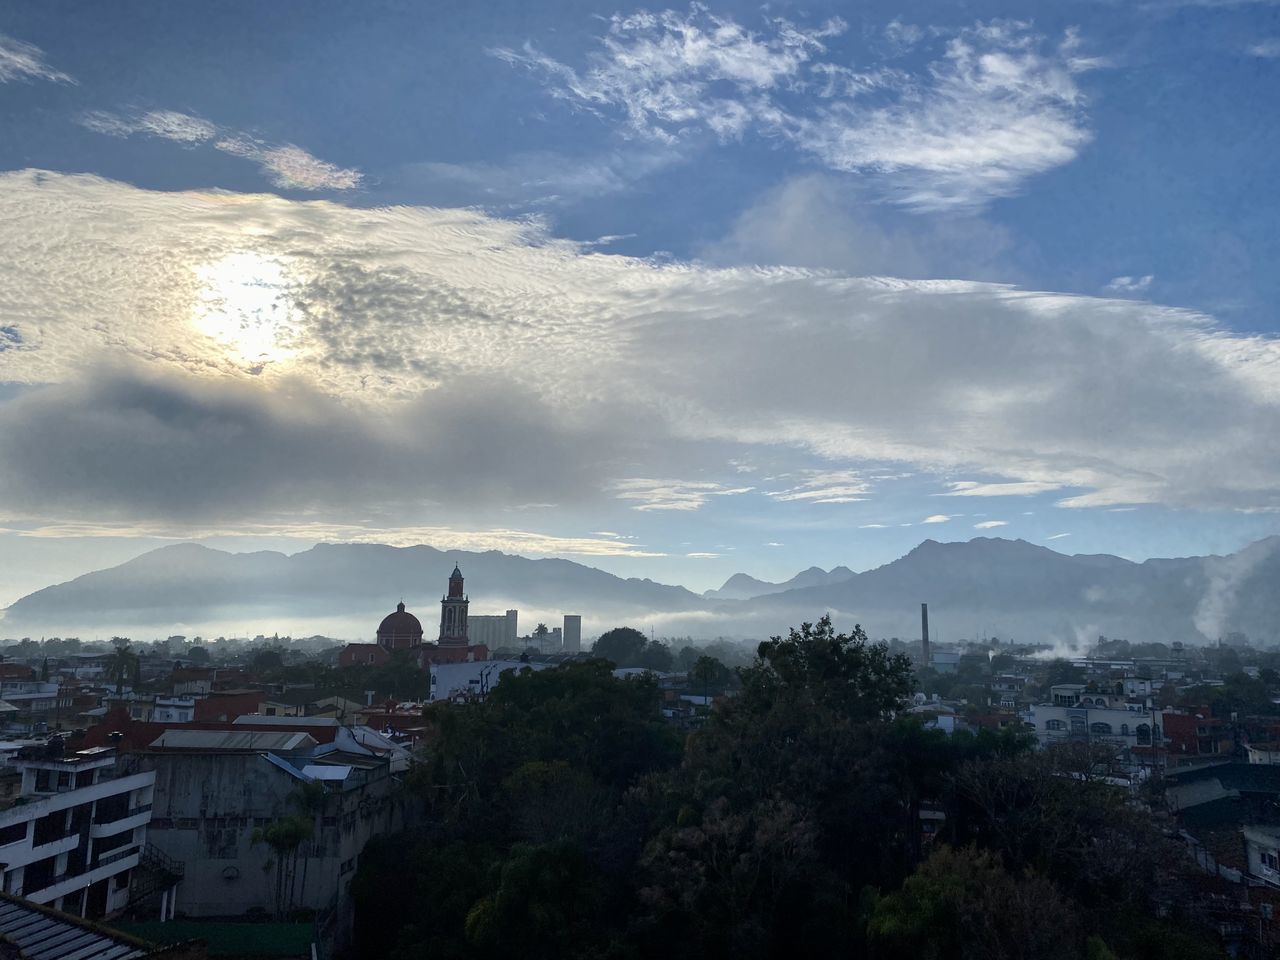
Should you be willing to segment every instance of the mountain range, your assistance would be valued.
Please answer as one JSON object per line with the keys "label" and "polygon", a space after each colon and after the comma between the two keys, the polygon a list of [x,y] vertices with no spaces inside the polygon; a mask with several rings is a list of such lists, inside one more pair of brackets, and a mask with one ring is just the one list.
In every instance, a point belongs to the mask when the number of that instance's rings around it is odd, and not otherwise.
{"label": "mountain range", "polygon": [[455,562],[464,569],[475,615],[519,608],[523,633],[541,618],[553,626],[561,613],[582,613],[585,637],[623,622],[667,635],[765,637],[830,611],[843,628],[860,621],[873,637],[919,637],[919,603],[929,602],[934,638],[946,641],[983,635],[1071,646],[1103,634],[1138,641],[1207,642],[1237,630],[1264,644],[1280,638],[1280,537],[1271,537],[1230,555],[1134,561],[1107,555],[1065,555],[1025,541],[985,538],[947,544],[926,540],[900,559],[861,573],[842,566],[826,571],[814,566],[779,584],[736,573],[722,587],[702,594],[645,579],[626,579],[568,560],[369,544],[322,544],[293,555],[271,552],[233,554],[194,544],[166,546],[121,564],[28,594],[6,609],[0,622],[1,636],[77,635],[87,638],[128,632],[141,638],[172,632],[215,634],[291,633],[296,636],[319,632],[356,639],[371,637],[381,617],[403,598],[431,633],[435,600]]}

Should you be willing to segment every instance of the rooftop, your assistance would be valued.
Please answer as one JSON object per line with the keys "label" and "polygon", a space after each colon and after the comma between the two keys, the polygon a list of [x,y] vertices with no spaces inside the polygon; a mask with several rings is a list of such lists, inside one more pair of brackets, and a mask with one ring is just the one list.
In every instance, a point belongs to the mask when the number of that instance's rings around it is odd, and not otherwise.
{"label": "rooftop", "polygon": [[307,733],[286,731],[254,731],[175,729],[168,729],[150,744],[151,749],[206,751],[287,751],[310,749],[318,742]]}

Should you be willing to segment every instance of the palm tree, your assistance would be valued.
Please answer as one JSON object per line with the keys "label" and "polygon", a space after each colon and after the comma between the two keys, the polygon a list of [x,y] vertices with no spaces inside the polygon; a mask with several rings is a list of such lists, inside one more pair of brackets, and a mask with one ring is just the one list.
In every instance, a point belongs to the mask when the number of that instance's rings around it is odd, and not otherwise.
{"label": "palm tree", "polygon": [[113,641],[115,648],[114,652],[108,657],[105,667],[107,678],[115,683],[117,696],[122,694],[125,682],[137,683],[140,675],[140,660],[138,656],[130,647],[128,638],[114,637]]}

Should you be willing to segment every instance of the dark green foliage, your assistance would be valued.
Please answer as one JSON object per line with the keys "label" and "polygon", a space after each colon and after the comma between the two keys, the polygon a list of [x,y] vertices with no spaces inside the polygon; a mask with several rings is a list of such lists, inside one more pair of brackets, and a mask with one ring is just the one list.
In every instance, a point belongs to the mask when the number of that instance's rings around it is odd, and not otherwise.
{"label": "dark green foliage", "polygon": [[598,638],[592,648],[592,653],[597,657],[608,660],[620,667],[640,666],[639,660],[649,641],[641,631],[630,627],[619,627],[608,631]]}
{"label": "dark green foliage", "polygon": [[[505,677],[484,703],[427,709],[436,736],[409,779],[427,814],[418,832],[369,846],[356,881],[359,955],[391,958],[604,958],[692,960],[762,960],[773,957],[990,958],[1017,960],[1171,960],[1210,948],[1201,935],[1153,918],[1153,899],[1185,866],[1137,809],[1101,776],[1102,764],[1088,749],[1034,753],[1029,736],[1015,732],[946,735],[899,711],[914,686],[909,660],[855,630],[843,635],[825,618],[760,644],[755,660],[732,676],[716,658],[681,654],[694,692],[734,690],[684,742],[659,716],[660,692],[653,677],[617,680],[606,658]],[[596,652],[635,664],[653,647],[639,631],[620,628],[602,637]],[[944,812],[939,831],[925,836],[920,817],[925,809]]]}

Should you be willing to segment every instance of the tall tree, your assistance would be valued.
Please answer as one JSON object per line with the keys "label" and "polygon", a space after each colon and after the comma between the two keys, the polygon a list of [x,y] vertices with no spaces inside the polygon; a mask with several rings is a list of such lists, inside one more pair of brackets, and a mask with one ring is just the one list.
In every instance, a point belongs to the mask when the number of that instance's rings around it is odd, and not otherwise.
{"label": "tall tree", "polygon": [[108,657],[105,664],[106,678],[116,684],[116,695],[122,694],[124,685],[138,682],[141,666],[139,656],[131,648],[129,638],[113,637],[114,650]]}

